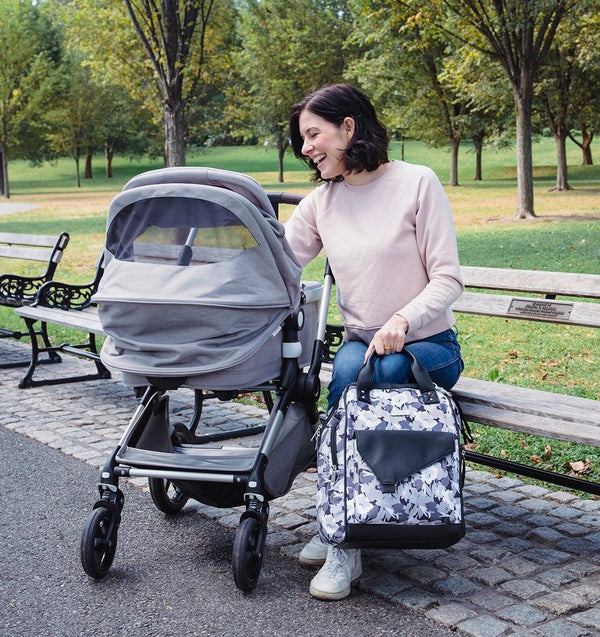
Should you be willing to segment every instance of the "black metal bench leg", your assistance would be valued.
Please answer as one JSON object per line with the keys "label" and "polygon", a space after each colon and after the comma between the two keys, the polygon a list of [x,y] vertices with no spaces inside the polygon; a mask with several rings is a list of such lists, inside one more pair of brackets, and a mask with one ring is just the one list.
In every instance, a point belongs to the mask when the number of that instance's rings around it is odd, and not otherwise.
{"label": "black metal bench leg", "polygon": [[[43,321],[39,330],[35,329],[36,319],[25,318],[31,342],[31,358],[26,372],[21,378],[19,382],[19,388],[24,388],[32,386],[32,378],[38,363],[44,362],[47,363],[60,363],[62,359],[53,347],[49,339],[47,332],[47,325]],[[46,361],[39,361],[39,356],[40,352],[47,352],[49,357]],[[41,337],[44,346],[40,348],[37,336]]]}

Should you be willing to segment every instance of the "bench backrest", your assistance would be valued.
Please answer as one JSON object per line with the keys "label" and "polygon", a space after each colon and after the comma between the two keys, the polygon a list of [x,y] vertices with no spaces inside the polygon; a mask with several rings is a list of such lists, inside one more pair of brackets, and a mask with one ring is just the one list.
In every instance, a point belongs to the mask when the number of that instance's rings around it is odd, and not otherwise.
{"label": "bench backrest", "polygon": [[48,270],[45,276],[49,278],[53,275],[56,268],[62,257],[63,252],[69,241],[69,237],[68,233],[64,232],[57,236],[21,234],[17,233],[0,233],[0,257],[44,262],[48,262]]}
{"label": "bench backrest", "polygon": [[[600,298],[600,275],[592,274],[566,273],[543,271],[519,270],[462,266],[463,277],[467,290],[453,305],[453,310],[460,313],[473,314],[595,327],[600,327],[600,303],[595,300]],[[510,294],[498,294],[499,290]]]}

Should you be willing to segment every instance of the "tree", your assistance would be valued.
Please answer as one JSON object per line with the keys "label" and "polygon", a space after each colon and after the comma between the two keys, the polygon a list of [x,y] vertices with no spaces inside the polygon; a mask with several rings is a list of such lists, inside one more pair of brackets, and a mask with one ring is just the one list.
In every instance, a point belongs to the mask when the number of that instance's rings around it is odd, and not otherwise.
{"label": "tree", "polygon": [[[165,139],[165,161],[167,166],[184,166],[187,134],[187,111],[192,101],[197,95],[198,86],[209,80],[211,72],[207,49],[214,29],[218,29],[218,23],[213,20],[217,11],[218,0],[124,0],[135,30],[143,46],[154,71],[161,98]],[[234,10],[233,3],[220,2],[220,15],[224,18]]]}
{"label": "tree", "polygon": [[59,77],[53,95],[54,103],[44,116],[49,128],[47,136],[50,146],[56,155],[60,156],[66,154],[72,156],[75,162],[76,186],[80,188],[80,160],[83,153],[99,144],[102,137],[102,127],[106,117],[104,110],[107,103],[99,86],[94,83],[89,67],[85,66],[79,57],[67,55],[61,66],[62,72]]}
{"label": "tree", "polygon": [[582,138],[581,147],[587,144],[588,150],[593,136],[593,128],[589,126],[594,120],[593,114],[595,109],[597,122],[599,104],[597,87],[600,74],[600,55],[598,51],[600,31],[596,10],[591,6],[586,12],[582,4],[581,10],[567,15],[558,30],[545,64],[540,70],[540,76],[536,89],[536,95],[547,118],[548,125],[557,143],[557,165],[555,191],[569,190],[566,144],[572,129],[582,127]]}
{"label": "tree", "polygon": [[[474,46],[497,61],[504,71],[511,87],[516,109],[517,164],[518,201],[516,214],[517,218],[535,217],[533,185],[532,138],[532,111],[536,78],[547,56],[559,25],[564,16],[582,0],[441,0],[437,7],[440,13],[444,10],[452,12],[458,19],[456,23],[461,29],[453,35]],[[473,34],[478,34],[484,38],[484,43]]]}
{"label": "tree", "polygon": [[40,141],[39,116],[39,105],[43,99],[55,66],[60,57],[58,40],[54,31],[36,5],[19,0],[5,0],[2,7],[2,18],[0,22],[0,184],[5,197],[10,198],[8,171],[8,156],[26,156],[38,160],[43,152],[43,145]]}
{"label": "tree", "polygon": [[393,0],[387,2],[373,1],[355,3],[355,18],[360,26],[351,39],[362,42],[363,54],[351,64],[350,70],[368,90],[386,122],[390,121],[392,133],[401,126],[415,137],[437,146],[448,143],[451,149],[450,162],[450,186],[458,186],[458,158],[460,143],[466,131],[465,125],[469,110],[469,101],[461,98],[453,78],[451,63],[456,51],[455,43],[436,24],[411,15],[403,5]]}
{"label": "tree", "polygon": [[289,144],[288,135],[290,106],[305,95],[324,85],[342,80],[346,57],[341,52],[350,28],[345,1],[341,0],[247,0],[241,4],[239,27],[241,49],[237,58],[238,76],[251,78],[245,85],[245,93],[239,97],[240,86],[236,83],[238,109],[237,114],[238,128],[248,137],[256,136],[257,128],[259,137],[264,143],[274,143],[278,149],[279,181],[283,183],[283,161],[285,152]]}

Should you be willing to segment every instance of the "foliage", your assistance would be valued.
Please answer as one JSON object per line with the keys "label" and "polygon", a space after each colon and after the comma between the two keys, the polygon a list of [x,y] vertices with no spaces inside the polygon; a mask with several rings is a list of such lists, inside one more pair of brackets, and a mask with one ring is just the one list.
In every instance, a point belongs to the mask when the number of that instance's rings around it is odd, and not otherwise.
{"label": "foliage", "polygon": [[[283,181],[283,154],[288,146],[288,124],[291,105],[307,94],[326,84],[342,80],[346,57],[339,54],[350,28],[348,20],[345,0],[300,0],[292,3],[287,0],[247,0],[242,3],[238,25],[241,47],[237,55],[237,69],[243,90],[237,101],[238,107],[237,116],[238,126],[246,138],[258,138],[264,143],[273,143],[279,152],[280,181]],[[240,83],[231,89],[239,93]]]}

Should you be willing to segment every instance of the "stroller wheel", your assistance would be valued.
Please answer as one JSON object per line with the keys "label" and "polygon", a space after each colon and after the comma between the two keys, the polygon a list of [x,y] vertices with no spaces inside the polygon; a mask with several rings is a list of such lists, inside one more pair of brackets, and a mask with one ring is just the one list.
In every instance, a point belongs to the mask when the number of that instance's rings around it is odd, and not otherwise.
{"label": "stroller wheel", "polygon": [[86,523],[82,537],[80,547],[81,559],[84,570],[91,578],[100,579],[106,576],[113,561],[116,549],[118,523],[115,518],[117,514],[109,508],[99,507],[92,511]]}
{"label": "stroller wheel", "polygon": [[161,478],[149,478],[148,481],[150,493],[153,501],[155,505],[159,510],[167,515],[175,515],[180,512],[187,502],[189,498],[176,486],[169,480]]}
{"label": "stroller wheel", "polygon": [[250,516],[242,519],[235,536],[232,557],[232,565],[234,580],[237,587],[244,592],[252,591],[257,586],[261,570],[266,533],[266,525],[261,524],[256,517]]}

